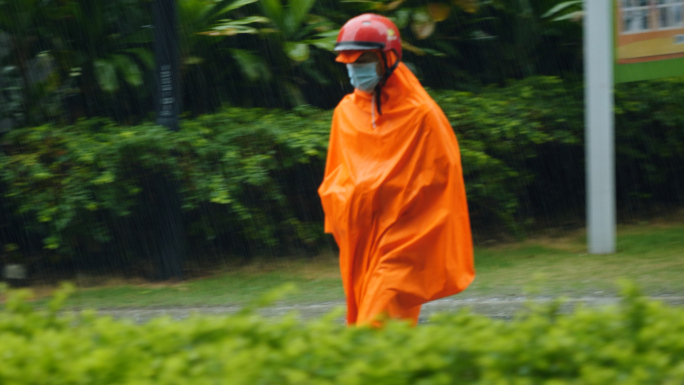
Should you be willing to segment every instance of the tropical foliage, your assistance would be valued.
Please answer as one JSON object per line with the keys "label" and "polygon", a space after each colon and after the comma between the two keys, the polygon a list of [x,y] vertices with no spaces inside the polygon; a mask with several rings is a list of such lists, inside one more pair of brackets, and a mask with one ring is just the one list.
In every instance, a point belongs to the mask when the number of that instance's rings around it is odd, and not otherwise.
{"label": "tropical foliage", "polygon": [[[155,175],[170,174],[180,183],[185,206],[185,224],[194,245],[236,248],[248,254],[250,245],[314,246],[322,240],[320,207],[314,192],[322,172],[331,109],[350,88],[344,67],[335,62],[332,51],[338,30],[348,18],[364,12],[380,13],[393,19],[402,32],[404,59],[434,95],[452,123],[461,144],[474,227],[500,229],[519,234],[538,217],[583,209],[583,150],[581,68],[581,2],[552,0],[433,0],[177,0],[181,84],[184,112],[181,132],[172,134],[149,123],[154,113],[153,5],[152,0],[0,0],[0,190],[4,198],[0,207],[0,228],[27,230],[0,232],[0,241],[16,254],[36,254],[45,247],[65,255],[128,258],[146,247],[134,229],[148,230],[150,218],[138,211],[160,198],[151,186]],[[681,200],[682,146],[680,108],[681,80],[622,85],[616,90],[618,194],[621,207],[638,208],[647,202],[669,203]],[[113,247],[116,239],[121,245],[138,245],[122,251]]]}
{"label": "tropical foliage", "polygon": [[[475,90],[488,83],[504,84],[506,79],[541,74],[577,76],[581,72],[580,25],[570,17],[554,17],[573,8],[556,0],[499,0],[488,2],[469,0],[424,2],[416,0],[321,1],[307,0],[177,0],[177,6],[184,110],[194,114],[212,112],[225,103],[237,106],[291,108],[305,103],[329,109],[349,90],[345,70],[333,60],[331,52],[339,27],[351,17],[364,12],[376,12],[392,18],[400,28],[404,39],[405,60],[429,87]],[[153,112],[154,77],[152,0],[119,0],[103,2],[80,0],[1,0],[0,5],[0,63],[3,75],[0,84],[3,117],[12,119],[12,126],[33,125],[48,121],[72,122],[79,117],[108,116],[125,123],[139,122]]]}

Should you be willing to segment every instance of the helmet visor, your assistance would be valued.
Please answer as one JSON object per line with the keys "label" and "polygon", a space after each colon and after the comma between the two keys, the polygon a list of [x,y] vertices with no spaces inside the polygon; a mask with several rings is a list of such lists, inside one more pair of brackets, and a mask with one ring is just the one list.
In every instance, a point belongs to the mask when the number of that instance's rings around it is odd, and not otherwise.
{"label": "helmet visor", "polygon": [[363,53],[365,51],[358,50],[354,50],[352,51],[340,51],[338,57],[337,55],[336,61],[342,63],[352,63],[356,61]]}

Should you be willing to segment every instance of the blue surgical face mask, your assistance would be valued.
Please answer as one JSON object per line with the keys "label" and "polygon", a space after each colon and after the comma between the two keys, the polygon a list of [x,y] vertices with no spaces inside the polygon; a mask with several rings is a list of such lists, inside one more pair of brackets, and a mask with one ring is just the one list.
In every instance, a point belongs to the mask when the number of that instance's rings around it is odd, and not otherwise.
{"label": "blue surgical face mask", "polygon": [[376,69],[377,63],[372,61],[371,63],[355,64],[356,63],[347,64],[348,73],[352,86],[360,90],[371,94],[380,81],[380,77],[377,73]]}

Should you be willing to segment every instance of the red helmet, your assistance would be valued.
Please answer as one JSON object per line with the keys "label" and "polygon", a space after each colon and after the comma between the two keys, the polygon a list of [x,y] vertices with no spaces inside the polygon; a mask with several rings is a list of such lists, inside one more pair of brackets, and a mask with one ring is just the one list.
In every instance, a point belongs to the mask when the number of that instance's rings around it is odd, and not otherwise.
{"label": "red helmet", "polygon": [[349,20],[340,30],[335,47],[335,51],[358,50],[368,50],[377,49],[385,53],[392,51],[396,54],[397,62],[402,58],[401,41],[399,31],[395,24],[389,19],[383,16],[372,14],[363,14]]}

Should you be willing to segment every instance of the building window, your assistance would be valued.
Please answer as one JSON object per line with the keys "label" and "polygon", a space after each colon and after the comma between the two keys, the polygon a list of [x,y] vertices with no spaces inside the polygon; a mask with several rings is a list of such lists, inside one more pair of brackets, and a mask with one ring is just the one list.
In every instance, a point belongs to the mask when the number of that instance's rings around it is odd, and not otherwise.
{"label": "building window", "polygon": [[682,16],[682,12],[684,4],[684,0],[657,0],[657,9],[658,29],[681,28],[683,24]]}
{"label": "building window", "polygon": [[643,32],[651,29],[649,0],[622,0],[623,29],[623,33]]}
{"label": "building window", "polygon": [[665,29],[684,28],[684,0],[620,0],[622,11],[622,33],[625,34],[659,30]]}

